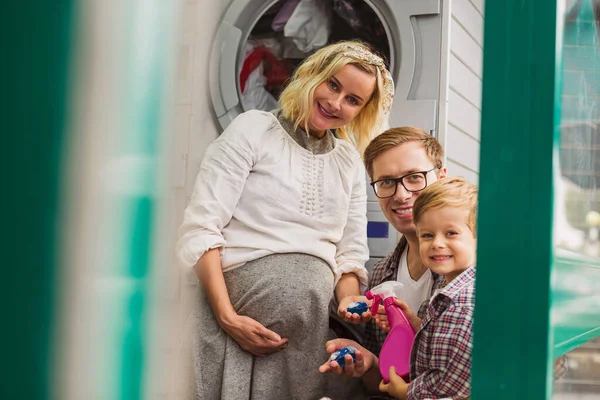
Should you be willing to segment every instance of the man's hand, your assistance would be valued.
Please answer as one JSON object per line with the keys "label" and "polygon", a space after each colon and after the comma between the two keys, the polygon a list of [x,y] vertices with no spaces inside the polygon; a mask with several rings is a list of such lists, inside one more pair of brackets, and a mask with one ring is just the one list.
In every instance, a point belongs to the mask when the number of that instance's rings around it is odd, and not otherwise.
{"label": "man's hand", "polygon": [[379,390],[388,394],[397,399],[405,400],[407,396],[408,384],[399,376],[396,373],[395,367],[391,366],[389,372],[390,382],[386,385],[382,379],[379,388]]}
{"label": "man's hand", "polygon": [[371,318],[371,314],[369,309],[361,315],[354,313],[347,312],[347,309],[350,303],[357,302],[365,302],[369,307],[370,301],[364,296],[346,296],[339,302],[338,311],[338,316],[347,322],[358,324],[369,321]]}
{"label": "man's hand", "polygon": [[352,346],[358,350],[355,353],[356,359],[355,363],[352,356],[348,354],[344,356],[345,366],[343,369],[336,361],[327,361],[318,368],[321,373],[333,373],[337,375],[342,375],[350,377],[361,377],[375,365],[377,360],[376,356],[352,340],[346,339],[334,339],[326,343],[326,349],[329,355],[345,347]]}

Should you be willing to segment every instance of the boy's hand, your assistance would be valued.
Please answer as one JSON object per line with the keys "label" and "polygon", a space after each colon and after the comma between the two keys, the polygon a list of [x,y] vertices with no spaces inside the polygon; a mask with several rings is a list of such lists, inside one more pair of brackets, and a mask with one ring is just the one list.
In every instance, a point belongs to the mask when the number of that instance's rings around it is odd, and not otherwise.
{"label": "boy's hand", "polygon": [[373,354],[352,340],[346,339],[334,339],[326,343],[326,349],[328,354],[331,354],[347,346],[354,346],[357,350],[355,353],[356,359],[355,363],[352,356],[348,354],[344,357],[345,363],[345,367],[343,368],[335,361],[327,361],[318,368],[321,373],[333,373],[337,375],[342,375],[350,377],[362,377],[374,364],[376,358]]}
{"label": "boy's hand", "polygon": [[375,317],[375,321],[376,325],[380,328],[387,334],[390,330],[389,324],[387,319],[387,315],[385,311],[385,309],[383,305],[379,305],[378,309],[377,314]]}
{"label": "boy's hand", "polygon": [[338,308],[338,316],[343,319],[347,322],[358,324],[369,321],[371,318],[371,314],[369,309],[361,315],[354,313],[347,312],[348,306],[353,302],[365,302],[368,306],[372,303],[364,296],[345,296],[340,302]]}
{"label": "boy's hand", "polygon": [[406,303],[396,298],[394,298],[394,304],[400,308],[412,326],[415,331],[418,331],[421,325],[422,321],[422,319],[417,316],[410,308]]}
{"label": "boy's hand", "polygon": [[386,384],[382,380],[379,386],[379,390],[388,394],[397,399],[405,400],[407,396],[408,385],[401,377],[396,374],[395,366],[391,366],[389,372],[390,383]]}

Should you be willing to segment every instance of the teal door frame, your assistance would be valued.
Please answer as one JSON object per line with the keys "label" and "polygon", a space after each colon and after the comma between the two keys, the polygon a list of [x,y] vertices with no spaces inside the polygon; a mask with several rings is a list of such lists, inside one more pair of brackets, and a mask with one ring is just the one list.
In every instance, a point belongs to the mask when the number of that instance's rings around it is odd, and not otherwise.
{"label": "teal door frame", "polygon": [[558,141],[558,123],[560,116],[560,62],[561,24],[556,1],[540,0],[486,1],[485,9],[484,54],[479,214],[478,219],[478,269],[477,273],[472,376],[472,400],[516,399],[547,400],[552,390],[553,337],[550,320],[553,212],[553,194],[554,164]]}

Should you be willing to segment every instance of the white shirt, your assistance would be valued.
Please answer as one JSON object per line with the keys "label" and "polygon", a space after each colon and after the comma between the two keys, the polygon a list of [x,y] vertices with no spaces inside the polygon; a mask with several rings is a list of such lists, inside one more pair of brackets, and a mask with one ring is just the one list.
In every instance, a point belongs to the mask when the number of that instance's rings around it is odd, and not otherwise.
{"label": "white shirt", "polygon": [[356,273],[363,286],[367,284],[367,272],[364,266],[369,257],[366,233],[366,187],[364,167],[359,154],[349,142],[336,139],[334,149],[328,153],[315,155],[302,147],[285,131],[272,113],[252,110],[239,115],[223,133],[207,149],[199,171],[191,201],[186,209],[177,247],[179,257],[185,266],[192,267],[208,249],[221,247],[221,260],[224,271],[231,270],[248,262],[271,254],[296,252],[313,255],[326,261],[334,273],[336,285],[342,273]]}
{"label": "white shirt", "polygon": [[408,245],[400,257],[397,280],[404,285],[403,292],[401,300],[408,304],[411,310],[416,314],[419,310],[422,303],[431,297],[431,291],[434,281],[431,271],[427,269],[418,281],[414,281],[410,275],[407,261]]}

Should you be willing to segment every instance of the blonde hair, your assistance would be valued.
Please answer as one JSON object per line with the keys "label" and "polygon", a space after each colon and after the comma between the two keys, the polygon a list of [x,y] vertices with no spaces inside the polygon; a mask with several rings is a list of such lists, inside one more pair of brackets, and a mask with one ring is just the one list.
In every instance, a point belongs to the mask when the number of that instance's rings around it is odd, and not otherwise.
{"label": "blonde hair", "polygon": [[416,225],[426,211],[446,207],[453,207],[468,210],[469,214],[467,224],[475,237],[476,233],[476,225],[478,197],[477,196],[478,190],[477,186],[460,177],[448,177],[437,181],[425,188],[418,196],[413,206],[413,220]]}
{"label": "blonde hair", "polygon": [[444,154],[444,150],[438,140],[421,129],[412,127],[400,127],[389,129],[379,135],[372,140],[364,151],[364,163],[369,176],[373,179],[373,163],[376,158],[388,150],[403,144],[415,141],[421,143],[428,157],[435,167],[441,169],[443,166]]}
{"label": "blonde hair", "polygon": [[351,142],[358,149],[362,151],[383,123],[381,90],[382,78],[379,68],[366,62],[344,55],[348,45],[362,47],[369,52],[374,53],[366,44],[356,41],[343,41],[322,48],[306,59],[296,70],[289,83],[280,96],[279,101],[283,117],[295,122],[295,127],[302,126],[308,133],[308,124],[314,99],[314,92],[319,85],[329,79],[345,66],[350,64],[371,75],[376,76],[376,85],[373,93],[359,114],[347,125],[336,129],[336,134],[340,137]]}

